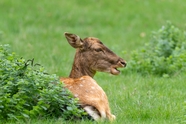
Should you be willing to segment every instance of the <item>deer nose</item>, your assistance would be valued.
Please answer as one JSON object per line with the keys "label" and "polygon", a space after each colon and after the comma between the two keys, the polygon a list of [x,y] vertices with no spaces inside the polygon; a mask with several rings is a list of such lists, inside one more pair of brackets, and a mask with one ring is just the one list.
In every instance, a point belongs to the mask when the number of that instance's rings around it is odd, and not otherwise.
{"label": "deer nose", "polygon": [[120,58],[119,63],[124,67],[126,67],[127,63],[125,60],[121,59]]}

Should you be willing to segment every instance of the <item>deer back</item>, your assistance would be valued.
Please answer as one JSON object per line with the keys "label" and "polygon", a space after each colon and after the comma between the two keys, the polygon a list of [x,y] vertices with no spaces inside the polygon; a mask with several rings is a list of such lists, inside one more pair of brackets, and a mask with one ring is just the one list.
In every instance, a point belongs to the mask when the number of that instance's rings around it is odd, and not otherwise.
{"label": "deer back", "polygon": [[94,106],[95,104],[99,104],[99,102],[104,101],[106,100],[107,102],[107,97],[105,93],[101,87],[97,84],[95,80],[88,76],[83,76],[80,78],[75,79],[71,78],[61,78],[60,80],[64,83],[66,88],[67,88],[73,93],[75,97],[79,98],[80,103],[83,105],[85,104],[86,105],[92,105]]}
{"label": "deer back", "polygon": [[104,119],[108,118],[111,121],[115,119],[115,116],[111,114],[109,104],[108,99],[104,91],[96,82],[92,77],[88,76],[83,76],[80,78],[75,78],[77,79],[69,78],[60,78],[60,81],[64,83],[66,88],[70,90],[74,96],[75,97],[79,99],[79,102],[81,105],[85,110],[91,116],[96,120]]}

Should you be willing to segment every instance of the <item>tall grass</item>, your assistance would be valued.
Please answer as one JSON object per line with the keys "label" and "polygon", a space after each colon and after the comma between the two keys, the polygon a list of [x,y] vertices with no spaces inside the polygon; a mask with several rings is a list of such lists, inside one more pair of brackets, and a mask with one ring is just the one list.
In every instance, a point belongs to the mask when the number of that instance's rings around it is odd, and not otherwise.
{"label": "tall grass", "polygon": [[[49,1],[45,0],[40,1],[32,0],[0,0],[0,44],[10,44],[13,50],[22,57],[30,59],[31,58],[35,58],[35,62],[42,63],[50,73],[55,73],[60,76],[68,76],[72,63],[75,50],[69,46],[63,35],[64,32],[69,32],[78,34],[83,38],[89,36],[94,36],[100,38],[104,44],[127,61],[130,61],[130,55],[131,51],[138,49],[148,42],[152,31],[159,29],[168,20],[169,20],[179,27],[183,29],[186,23],[186,13],[186,2],[182,0],[172,1],[174,0],[142,0],[144,1],[136,0],[119,0],[115,1],[109,0],[105,1],[91,0],[73,0],[69,1],[65,0],[58,1],[58,0]],[[109,99],[112,111],[117,117],[116,124],[123,123],[136,124],[140,123],[147,124],[151,123],[154,124],[161,123],[173,124],[182,122],[183,112],[183,104],[186,94],[185,90],[186,84],[185,85],[186,80],[185,75],[180,75],[170,78],[163,78],[152,76],[153,75],[142,76],[135,73],[127,73],[124,68],[121,75],[117,76],[111,76],[107,74],[99,73],[95,76],[96,81],[100,84],[107,94]],[[63,120],[49,119],[44,120],[31,120],[25,123],[57,123],[76,123],[74,122],[64,122]],[[90,123],[90,121],[85,120],[77,123]]]}

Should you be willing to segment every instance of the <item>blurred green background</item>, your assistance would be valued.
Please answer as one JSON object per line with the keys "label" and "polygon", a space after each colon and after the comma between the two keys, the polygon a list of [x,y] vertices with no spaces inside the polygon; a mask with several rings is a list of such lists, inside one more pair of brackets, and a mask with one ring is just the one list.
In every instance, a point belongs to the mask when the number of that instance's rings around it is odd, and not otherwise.
{"label": "blurred green background", "polygon": [[[126,60],[130,59],[130,54],[132,50],[135,50],[144,45],[144,43],[148,41],[152,31],[155,31],[161,27],[168,20],[172,21],[173,23],[181,28],[184,28],[186,17],[185,10],[186,12],[186,3],[182,0],[176,0],[178,1],[170,0],[118,0],[114,1],[110,0],[106,1],[90,0],[89,1],[83,0],[55,0],[51,1],[45,0],[40,1],[32,0],[0,0],[0,42],[10,44],[16,53],[27,58],[35,58],[36,61],[42,63],[48,67],[50,67],[50,72],[58,73],[59,72],[58,68],[69,66],[67,63],[72,62],[72,57],[75,51],[68,44],[63,34],[65,32],[69,32],[77,34],[82,38],[90,36],[98,37],[103,42],[111,49],[121,56]],[[122,51],[126,51],[126,55],[122,55]],[[64,71],[69,73],[69,67]]]}
{"label": "blurred green background", "polygon": [[[10,44],[13,52],[14,51],[21,57],[28,59],[34,58],[36,63],[41,63],[50,73],[54,73],[60,76],[67,76],[70,72],[71,67],[75,50],[69,45],[64,36],[64,32],[69,32],[77,34],[82,38],[93,36],[98,38],[107,46],[117,54],[127,61],[130,61],[131,51],[139,49],[146,43],[149,42],[152,31],[156,31],[166,23],[167,19],[180,28],[184,30],[186,22],[186,1],[182,0],[109,0],[105,1],[97,0],[39,0],[0,0],[0,44]],[[164,79],[152,76],[148,77],[143,77],[139,75],[135,74],[122,75],[116,77],[98,73],[98,74],[95,78],[103,88],[109,97],[112,110],[118,117],[119,115],[117,123],[121,123],[125,121],[127,123],[172,123],[176,123],[182,115],[182,105],[185,93],[184,88],[185,81],[183,76],[179,76],[174,79]],[[139,107],[140,101],[144,102],[143,107]],[[177,84],[177,82],[182,82],[182,85]],[[131,94],[135,94],[137,95],[132,97]],[[151,96],[146,96],[149,92]],[[181,96],[178,98],[175,96]]]}

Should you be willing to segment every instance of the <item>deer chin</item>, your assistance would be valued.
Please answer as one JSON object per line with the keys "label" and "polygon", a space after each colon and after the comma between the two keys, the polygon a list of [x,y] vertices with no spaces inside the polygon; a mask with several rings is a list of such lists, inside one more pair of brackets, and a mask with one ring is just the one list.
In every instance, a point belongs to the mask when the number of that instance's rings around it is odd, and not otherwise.
{"label": "deer chin", "polygon": [[110,71],[111,74],[115,75],[119,75],[120,73],[120,71],[116,68],[112,67]]}

